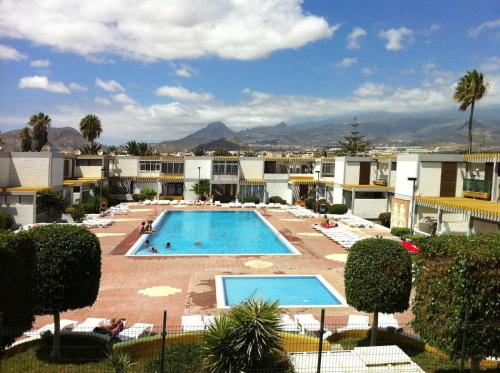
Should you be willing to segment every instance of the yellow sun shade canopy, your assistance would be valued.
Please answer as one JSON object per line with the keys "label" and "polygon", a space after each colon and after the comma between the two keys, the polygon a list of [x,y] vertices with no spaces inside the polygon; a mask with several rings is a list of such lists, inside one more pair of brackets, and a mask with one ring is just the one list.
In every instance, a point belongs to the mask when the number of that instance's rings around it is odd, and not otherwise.
{"label": "yellow sun shade canopy", "polygon": [[434,208],[440,207],[448,211],[455,212],[470,213],[471,215],[489,220],[500,221],[500,203],[496,202],[465,198],[463,197],[416,197],[415,200],[419,205]]}

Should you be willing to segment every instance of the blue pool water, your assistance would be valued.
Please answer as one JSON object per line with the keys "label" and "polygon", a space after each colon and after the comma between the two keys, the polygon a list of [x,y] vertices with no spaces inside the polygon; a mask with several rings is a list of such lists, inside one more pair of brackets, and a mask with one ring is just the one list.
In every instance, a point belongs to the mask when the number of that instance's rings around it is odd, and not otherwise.
{"label": "blue pool water", "polygon": [[341,301],[323,284],[317,276],[227,276],[223,276],[222,279],[225,306],[235,305],[248,298],[260,298],[279,302],[281,306],[315,306],[322,305],[327,306],[342,305]]}
{"label": "blue pool water", "polygon": [[[241,254],[289,254],[294,253],[261,219],[254,211],[169,211],[161,219],[156,227],[156,232],[149,236],[150,243],[149,248],[143,243],[130,255],[174,255]],[[157,249],[159,253],[152,253],[148,251],[152,247]],[[171,247],[167,249],[164,244],[171,242]],[[202,243],[196,246],[197,241]]]}

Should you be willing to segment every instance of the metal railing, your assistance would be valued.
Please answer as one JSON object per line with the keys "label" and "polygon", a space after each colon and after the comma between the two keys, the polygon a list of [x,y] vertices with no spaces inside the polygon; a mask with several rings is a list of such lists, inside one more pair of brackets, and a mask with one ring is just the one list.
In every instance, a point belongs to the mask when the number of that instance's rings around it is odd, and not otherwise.
{"label": "metal railing", "polygon": [[[209,326],[214,319],[206,316],[200,324],[167,325],[166,312],[161,326],[131,325],[112,338],[107,331],[97,328],[80,328],[75,331],[67,329],[62,332],[60,358],[56,361],[51,355],[53,337],[50,332],[42,335],[36,332],[28,333],[0,354],[0,372],[132,372],[187,373],[210,372],[207,368],[208,350],[207,345],[213,338],[204,338],[210,333]],[[444,354],[429,348],[415,333],[410,325],[379,325],[376,347],[370,347],[370,332],[368,324],[341,324],[325,322],[324,313],[314,322],[300,324],[292,314],[289,318],[292,322],[282,324],[279,336],[283,350],[276,353],[279,367],[261,366],[243,371],[257,373],[271,372],[292,373],[368,372],[376,368],[386,372],[406,371],[411,372],[460,371],[460,355],[453,361]],[[481,366],[491,372],[500,370],[500,360],[491,359]],[[0,340],[18,333],[15,328],[2,328],[0,332]],[[463,328],[464,339],[477,325]],[[465,361],[465,369],[470,368],[469,362]]]}
{"label": "metal railing", "polygon": [[463,191],[475,192],[486,193],[490,193],[491,191],[491,182],[485,180],[473,179],[464,179],[463,182]]}

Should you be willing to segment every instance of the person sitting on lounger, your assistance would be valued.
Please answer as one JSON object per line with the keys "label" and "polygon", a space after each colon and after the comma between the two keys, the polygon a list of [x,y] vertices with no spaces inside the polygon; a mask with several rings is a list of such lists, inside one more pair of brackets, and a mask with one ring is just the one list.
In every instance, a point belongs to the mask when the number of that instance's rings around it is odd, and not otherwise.
{"label": "person sitting on lounger", "polygon": [[331,224],[330,223],[329,219],[326,214],[325,216],[324,214],[324,218],[323,220],[320,224],[321,227],[326,228],[333,228],[338,226],[337,223]]}
{"label": "person sitting on lounger", "polygon": [[107,322],[102,325],[95,328],[94,328],[93,332],[105,334],[109,333],[118,326],[119,323],[124,321],[126,319],[120,318],[121,319],[112,318]]}
{"label": "person sitting on lounger", "polygon": [[123,318],[121,319],[119,319],[115,326],[109,333],[109,335],[112,339],[118,336],[119,333],[124,330],[125,326],[124,322],[127,320]]}

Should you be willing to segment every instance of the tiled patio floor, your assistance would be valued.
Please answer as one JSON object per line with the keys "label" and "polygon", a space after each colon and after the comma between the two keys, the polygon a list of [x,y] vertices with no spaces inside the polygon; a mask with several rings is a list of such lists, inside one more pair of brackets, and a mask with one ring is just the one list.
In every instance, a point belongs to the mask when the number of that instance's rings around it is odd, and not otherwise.
{"label": "tiled patio floor", "polygon": [[[92,229],[94,233],[99,233],[102,251],[102,274],[99,294],[95,304],[91,307],[64,313],[61,317],[81,322],[88,317],[126,317],[129,325],[136,322],[144,322],[161,325],[163,310],[168,310],[168,325],[180,325],[181,316],[185,314],[217,314],[214,275],[225,274],[320,274],[336,289],[344,296],[343,272],[345,256],[331,254],[348,254],[344,249],[311,228],[311,224],[319,222],[320,219],[294,219],[290,213],[268,209],[259,211],[277,229],[300,251],[301,255],[279,256],[233,256],[161,257],[141,258],[127,257],[123,255],[138,238],[141,221],[155,218],[166,206],[138,206],[131,206],[131,213],[113,217],[118,220],[110,227],[101,229]],[[327,321],[331,323],[346,323],[347,315],[358,312],[348,307],[326,309]],[[287,310],[291,313],[309,312],[319,316],[319,309],[296,308]],[[37,318],[37,326],[52,322],[49,315]],[[401,323],[411,319],[411,312],[397,316]],[[269,262],[265,265],[247,265],[252,259]],[[210,209],[210,207],[190,207],[183,209]],[[165,289],[172,295],[164,295]]]}

